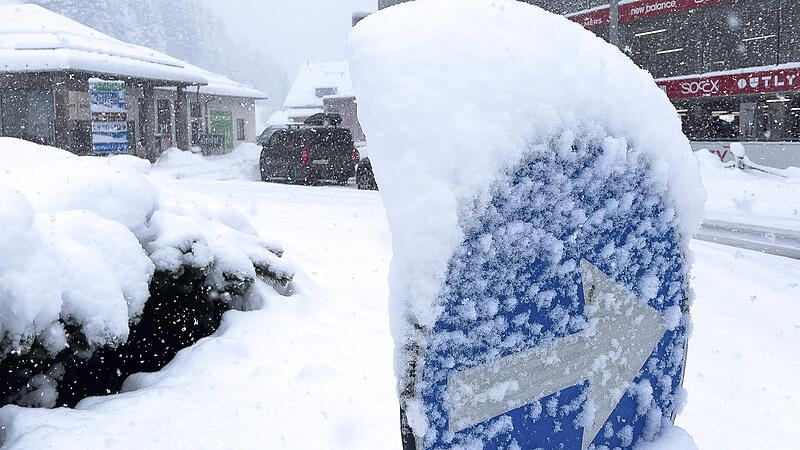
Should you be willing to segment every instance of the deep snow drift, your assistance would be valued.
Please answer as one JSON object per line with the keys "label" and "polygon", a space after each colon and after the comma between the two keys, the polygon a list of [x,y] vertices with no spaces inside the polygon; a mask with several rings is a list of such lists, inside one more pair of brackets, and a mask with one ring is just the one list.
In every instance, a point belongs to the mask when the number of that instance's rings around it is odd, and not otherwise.
{"label": "deep snow drift", "polygon": [[[653,393],[669,405],[665,411],[651,406],[646,394],[630,399],[645,404],[634,425],[652,439],[681,402],[678,384],[689,317],[680,311],[691,296],[687,283],[690,260],[688,241],[700,224],[704,197],[697,165],[672,105],[652,79],[615,48],[574,23],[517,1],[420,0],[383,10],[360,22],[350,37],[350,59],[361,121],[370,142],[371,156],[392,231],[394,256],[390,277],[390,303],[399,385],[416,436],[425,436],[425,446],[470,444],[508,431],[502,419],[461,435],[446,430],[443,411],[422,407],[419,397],[444,398],[442,369],[460,370],[486,363],[469,355],[506,355],[519,348],[531,348],[571,333],[590,332],[575,291],[555,291],[546,283],[531,283],[529,292],[519,292],[525,264],[515,266],[520,251],[531,251],[527,261],[546,260],[553,266],[536,281],[557,279],[577,289],[576,253],[593,251],[597,242],[584,240],[584,230],[612,236],[596,256],[609,263],[614,278],[623,280],[633,293],[659,307],[674,333],[667,341],[668,365],[653,372]],[[528,320],[490,323],[497,312],[512,315],[521,310],[518,301],[535,303],[541,311],[553,311],[540,333],[524,331]],[[459,338],[489,351],[466,348],[449,359],[443,352],[440,361],[427,357],[434,386],[418,385],[413,367],[422,368],[421,353],[435,355],[448,339],[453,347]],[[639,216],[647,217],[630,236],[612,232],[614,225]],[[604,437],[630,446],[630,428],[619,424]],[[669,249],[666,241],[647,247],[662,237],[669,241],[675,232],[679,247]],[[520,331],[515,344],[503,342],[499,335]],[[627,184],[637,171],[646,173],[637,186]],[[446,306],[449,295],[462,298],[464,304]],[[648,269],[631,264],[631,258],[646,262]],[[504,215],[518,219],[516,223],[503,223]],[[491,275],[476,273],[489,264]],[[526,184],[522,172],[534,173]],[[683,265],[678,274],[671,271],[675,264]],[[495,257],[510,264],[494,264]],[[571,414],[577,408],[563,405]]]}

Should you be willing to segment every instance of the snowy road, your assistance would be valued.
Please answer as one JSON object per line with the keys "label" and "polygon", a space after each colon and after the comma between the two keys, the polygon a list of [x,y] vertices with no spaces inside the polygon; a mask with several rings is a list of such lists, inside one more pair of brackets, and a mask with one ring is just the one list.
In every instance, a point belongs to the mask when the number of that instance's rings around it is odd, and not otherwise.
{"label": "snowy road", "polygon": [[[162,183],[181,201],[224,204],[241,210],[263,234],[284,243],[287,257],[298,267],[297,294],[290,299],[268,294],[265,309],[249,313],[229,312],[220,333],[184,351],[161,373],[137,378],[138,391],[84,402],[78,410],[34,410],[18,412],[18,439],[8,443],[11,448],[320,448],[396,448],[400,446],[387,306],[387,273],[392,250],[380,194],[347,187],[302,187],[239,181],[212,181],[192,179],[173,180],[174,173],[163,172]],[[689,401],[677,424],[688,431],[701,449],[791,448],[799,439],[800,413],[795,383],[800,377],[800,319],[797,315],[800,261],[695,241],[696,261],[695,275],[694,336],[690,344],[686,382]]]}

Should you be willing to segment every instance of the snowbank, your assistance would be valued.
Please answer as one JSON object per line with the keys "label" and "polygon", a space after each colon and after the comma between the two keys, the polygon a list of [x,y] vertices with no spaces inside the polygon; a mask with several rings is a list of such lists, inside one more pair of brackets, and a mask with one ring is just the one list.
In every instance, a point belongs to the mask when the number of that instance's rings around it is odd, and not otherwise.
{"label": "snowbank", "polygon": [[127,339],[129,321],[139,316],[149,295],[148,284],[155,268],[135,235],[142,231],[154,210],[156,200],[154,190],[140,172],[126,168],[118,161],[95,158],[79,158],[64,151],[3,137],[0,141],[0,163],[4,169],[0,181],[0,195],[4,209],[0,218],[0,228],[4,229],[0,268],[0,290],[5,291],[0,306],[5,312],[0,320],[0,331],[17,349],[32,345],[33,339],[45,332],[49,333],[42,341],[54,354],[63,349],[63,323],[78,323],[89,345],[114,345]]}
{"label": "snowbank", "polygon": [[706,208],[706,217],[710,219],[795,230],[800,229],[800,168],[779,169],[770,169],[768,173],[757,170],[737,170],[729,163],[721,163],[718,157],[702,149],[695,153],[700,165],[704,184],[708,197]]}
{"label": "snowbank", "polygon": [[692,437],[684,430],[675,426],[669,426],[664,429],[659,439],[654,442],[644,442],[636,446],[634,450],[697,450],[698,448]]}
{"label": "snowbank", "polygon": [[[575,23],[535,7],[510,0],[418,0],[381,11],[358,23],[350,37],[350,59],[354,86],[359,100],[359,116],[370,141],[370,155],[386,207],[392,233],[394,257],[390,274],[392,330],[397,348],[396,369],[402,390],[408,361],[404,359],[409,340],[427,346],[418,330],[431,330],[443,316],[443,291],[448,271],[461,269],[456,251],[479,217],[490,216],[489,201],[495,196],[507,195],[511,210],[518,194],[530,191],[545,204],[567,190],[600,189],[583,179],[567,182],[554,176],[541,178],[551,184],[510,192],[504,190],[520,168],[539,157],[579,173],[591,149],[602,148],[592,180],[612,179],[631,167],[648,168],[646,186],[650,193],[667,191],[667,198],[631,198],[609,203],[591,215],[564,202],[553,205],[566,226],[601,226],[634,207],[645,208],[648,201],[666,205],[650,231],[678,233],[681,254],[688,255],[687,240],[700,226],[704,197],[697,165],[672,105],[648,73],[638,68],[618,50]],[[531,257],[553,258],[555,264],[570,242],[551,238],[550,224],[544,224],[527,235],[538,237],[529,246],[538,250]],[[625,267],[632,250],[630,242],[608,247],[607,256]],[[488,254],[515,250],[503,248],[490,236],[485,246],[468,249]],[[650,301],[656,294],[645,280],[636,286],[636,292]],[[496,307],[477,303],[472,310],[480,317]],[[513,242],[524,230],[509,227],[507,242]],[[418,435],[424,435],[425,422],[411,423]],[[563,327],[575,332],[582,324],[570,322]],[[564,271],[574,272],[565,262]]]}
{"label": "snowbank", "polygon": [[9,138],[0,138],[0,229],[4,230],[0,238],[0,336],[5,341],[0,353],[0,361],[13,350],[20,354],[41,345],[52,357],[67,348],[68,336],[64,327],[78,329],[91,357],[91,349],[116,346],[127,341],[131,325],[138,321],[150,296],[150,282],[156,272],[179,274],[188,268],[198,269],[210,293],[226,294],[219,298],[231,307],[247,307],[229,293],[245,295],[260,277],[285,293],[294,274],[292,267],[280,258],[283,250],[279,243],[261,238],[244,217],[228,208],[207,206],[189,207],[172,201],[173,196],[157,185],[149,174],[151,164],[133,157],[78,157],[64,151]]}
{"label": "snowbank", "polygon": [[230,153],[222,155],[204,156],[174,148],[167,150],[154,164],[154,174],[165,175],[170,178],[200,178],[208,180],[231,180],[260,181],[259,160],[262,147],[258,145],[245,143],[240,145]]}

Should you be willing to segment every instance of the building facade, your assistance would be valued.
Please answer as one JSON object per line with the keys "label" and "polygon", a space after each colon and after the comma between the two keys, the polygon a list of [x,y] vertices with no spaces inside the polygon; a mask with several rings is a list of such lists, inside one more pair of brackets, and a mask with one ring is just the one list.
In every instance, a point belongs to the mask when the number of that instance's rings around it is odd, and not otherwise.
{"label": "building facade", "polygon": [[[673,103],[682,119],[685,133],[697,148],[710,148],[724,153],[732,140],[745,143],[751,158],[779,167],[800,166],[800,0],[621,0],[619,7],[619,46],[635,63],[651,73]],[[531,0],[525,1],[566,16],[605,39],[609,36],[610,11],[607,0]],[[382,0],[378,6],[387,7],[404,0]]]}
{"label": "building facade", "polygon": [[[800,86],[800,2],[792,0],[650,0],[625,3],[620,6],[620,47],[636,63],[650,72],[675,105],[684,122],[684,131],[689,138],[696,141],[723,141],[727,140],[773,142],[800,141]],[[596,8],[571,13],[566,16],[605,38],[608,34],[608,7]]]}
{"label": "building facade", "polygon": [[[99,117],[91,111],[90,81],[100,79],[124,83],[124,93],[118,93],[124,112],[115,114],[115,123],[125,123],[128,153],[154,160],[164,150],[173,146],[187,150],[194,145],[210,152],[223,152],[240,143],[255,141],[255,100],[267,97],[259,91],[150,49],[122,42],[36,5],[0,5],[0,136],[20,138],[65,149],[77,154],[95,153],[93,125]],[[25,28],[26,23],[40,23],[42,28],[34,31]]]}

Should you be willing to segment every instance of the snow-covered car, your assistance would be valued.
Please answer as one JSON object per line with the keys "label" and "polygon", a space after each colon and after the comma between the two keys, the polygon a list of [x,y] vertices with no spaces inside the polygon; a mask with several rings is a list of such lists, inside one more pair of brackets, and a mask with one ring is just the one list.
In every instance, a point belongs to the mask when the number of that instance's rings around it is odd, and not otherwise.
{"label": "snow-covered car", "polygon": [[351,132],[347,129],[338,127],[342,119],[336,114],[316,114],[308,119],[302,124],[275,131],[263,146],[260,161],[261,177],[263,181],[286,181],[296,183],[310,184],[317,181],[333,181],[344,185],[354,176],[359,154],[354,144]]}

